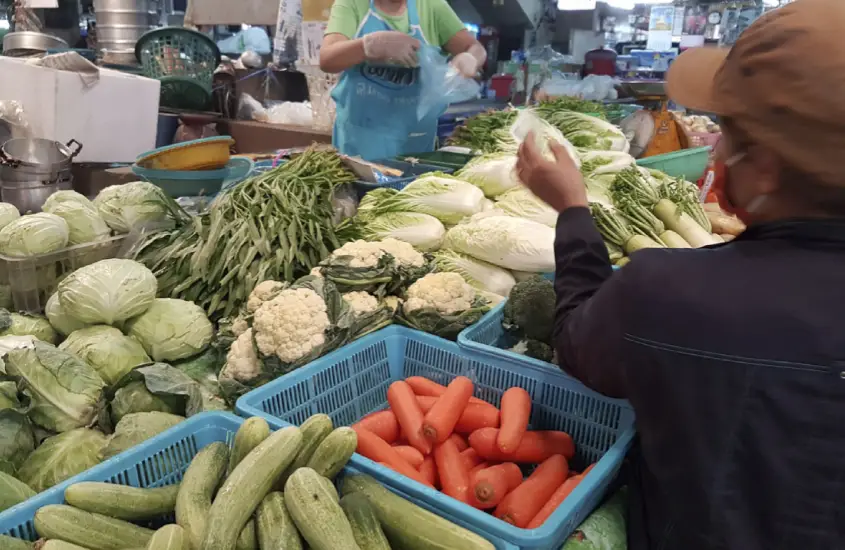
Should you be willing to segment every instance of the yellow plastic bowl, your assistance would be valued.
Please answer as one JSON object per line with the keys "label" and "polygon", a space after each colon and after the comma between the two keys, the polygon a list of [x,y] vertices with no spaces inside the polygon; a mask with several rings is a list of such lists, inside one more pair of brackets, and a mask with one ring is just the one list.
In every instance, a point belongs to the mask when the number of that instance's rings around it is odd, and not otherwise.
{"label": "yellow plastic bowl", "polygon": [[136,164],[144,168],[160,170],[173,170],[177,171],[192,170],[213,170],[225,167],[230,159],[230,147],[236,142],[229,136],[218,136],[220,137],[205,138],[177,144],[160,148],[141,155],[136,159]]}

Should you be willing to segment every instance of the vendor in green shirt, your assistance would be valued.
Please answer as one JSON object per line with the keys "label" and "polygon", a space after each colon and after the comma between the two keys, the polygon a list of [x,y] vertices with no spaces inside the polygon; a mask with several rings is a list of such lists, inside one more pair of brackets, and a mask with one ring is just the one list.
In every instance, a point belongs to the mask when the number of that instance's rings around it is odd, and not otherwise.
{"label": "vendor in green shirt", "polygon": [[473,78],[486,60],[485,50],[463,24],[445,0],[335,0],[320,52],[320,66],[324,72],[342,74],[332,94],[337,106],[337,113],[333,135],[333,145],[342,153],[373,160],[433,150],[439,112],[432,113],[419,120],[416,112],[421,90],[417,54],[421,47],[429,47],[444,50],[453,56],[451,65],[465,77]]}

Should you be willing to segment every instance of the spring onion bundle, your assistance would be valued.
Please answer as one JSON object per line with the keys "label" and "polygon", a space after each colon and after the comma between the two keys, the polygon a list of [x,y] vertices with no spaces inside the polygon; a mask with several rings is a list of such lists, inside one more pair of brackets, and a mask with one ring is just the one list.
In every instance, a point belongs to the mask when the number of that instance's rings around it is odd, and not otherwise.
{"label": "spring onion bundle", "polygon": [[264,280],[292,281],[308,272],[340,244],[336,236],[332,200],[335,188],[355,180],[354,174],[346,169],[340,156],[333,150],[311,148],[287,164],[246,180],[215,199],[208,213],[195,219],[193,224],[172,231],[152,233],[141,240],[133,251],[133,256],[153,271],[159,281],[159,296],[193,301],[205,309],[210,317],[227,317],[238,311],[255,285]]}

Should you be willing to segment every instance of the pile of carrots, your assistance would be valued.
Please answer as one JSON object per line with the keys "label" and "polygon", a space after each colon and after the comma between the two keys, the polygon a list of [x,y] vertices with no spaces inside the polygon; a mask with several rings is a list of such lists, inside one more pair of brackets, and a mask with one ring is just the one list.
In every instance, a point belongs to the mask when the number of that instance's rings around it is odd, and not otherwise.
{"label": "pile of carrots", "polygon": [[[465,377],[457,377],[446,387],[423,377],[414,376],[391,384],[387,393],[389,408],[369,415],[352,426],[358,435],[358,453],[418,482],[440,490],[447,495],[479,509],[492,510],[494,516],[518,527],[532,529],[541,526],[586,475],[590,468],[579,474],[570,471],[568,463],[575,454],[574,442],[567,433],[558,431],[528,431],[532,400],[524,389],[514,386],[503,393],[500,409],[473,396],[474,388],[472,381]],[[538,464],[526,479],[519,465]]]}

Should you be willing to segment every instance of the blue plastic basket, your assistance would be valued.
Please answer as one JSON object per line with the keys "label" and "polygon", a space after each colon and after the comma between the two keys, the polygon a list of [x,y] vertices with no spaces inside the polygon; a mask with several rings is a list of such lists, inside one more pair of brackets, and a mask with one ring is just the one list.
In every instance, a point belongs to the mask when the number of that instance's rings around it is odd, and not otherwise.
{"label": "blue plastic basket", "polygon": [[617,473],[634,436],[634,413],[626,401],[609,399],[590,390],[577,381],[550,369],[524,365],[518,370],[505,361],[485,356],[477,356],[461,351],[458,345],[425,333],[397,326],[391,326],[367,336],[243,396],[236,404],[236,411],[245,416],[264,416],[272,426],[299,424],[315,413],[329,413],[336,425],[350,425],[368,414],[386,408],[386,391],[391,382],[417,374],[445,384],[460,374],[475,380],[476,396],[498,406],[503,392],[509,387],[520,386],[529,392],[533,403],[531,423],[533,429],[563,430],[571,434],[576,443],[577,453],[575,464],[580,467],[597,461],[593,469],[543,526],[532,530],[520,529],[394,472],[358,454],[353,455],[350,466],[373,476],[384,484],[431,505],[444,515],[478,527],[489,536],[503,539],[522,548],[537,549],[557,548],[600,502]]}
{"label": "blue plastic basket", "polygon": [[402,190],[406,185],[414,180],[420,175],[432,172],[441,172],[449,174],[454,173],[454,168],[417,163],[413,163],[392,159],[375,160],[373,163],[402,171],[403,176],[397,178],[393,178],[389,181],[382,183],[373,183],[361,181],[356,181],[355,186],[358,193],[359,197],[370,191],[380,188],[390,188],[398,190]]}
{"label": "blue plastic basket", "polygon": [[[28,540],[36,540],[37,536],[33,523],[35,512],[44,505],[64,503],[64,490],[70,485],[83,481],[100,481],[142,487],[159,487],[179,482],[194,456],[204,447],[214,442],[223,441],[231,445],[235,432],[245,420],[230,413],[209,412],[196,415],[161,434],[22,503],[0,514],[0,533]],[[498,550],[515,550],[515,546],[486,535],[477,528],[443,514],[439,514],[489,539]],[[438,513],[432,506],[404,494],[393,488],[389,488],[394,492],[433,512]],[[356,473],[355,469],[346,467],[340,476]],[[162,520],[173,521],[171,516]]]}

